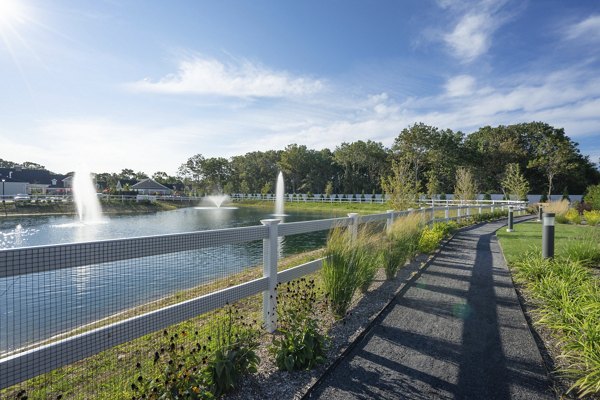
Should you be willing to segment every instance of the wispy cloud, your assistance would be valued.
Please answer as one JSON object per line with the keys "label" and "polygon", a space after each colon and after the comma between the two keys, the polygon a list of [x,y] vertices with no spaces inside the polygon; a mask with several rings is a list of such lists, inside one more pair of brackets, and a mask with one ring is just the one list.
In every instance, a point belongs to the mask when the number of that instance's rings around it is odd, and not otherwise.
{"label": "wispy cloud", "polygon": [[451,31],[442,35],[443,41],[449,49],[452,55],[460,61],[464,63],[470,63],[487,53],[492,45],[492,37],[495,31],[510,19],[509,14],[503,11],[503,7],[508,3],[508,0],[500,0],[492,1],[488,0],[467,2],[451,0],[439,0],[438,5],[442,8],[449,10],[451,14],[456,14],[457,16],[453,23]]}
{"label": "wispy cloud", "polygon": [[455,57],[467,63],[473,61],[489,50],[491,40],[490,37],[493,30],[492,17],[488,14],[481,13],[479,14],[469,14],[462,17],[456,25],[451,33],[444,35],[444,41],[450,48]]}
{"label": "wispy cloud", "polygon": [[567,39],[576,39],[580,38],[586,40],[600,40],[600,15],[592,15],[576,24],[571,26],[567,29],[566,34]]}
{"label": "wispy cloud", "polygon": [[472,76],[468,75],[460,75],[451,78],[447,81],[445,87],[447,95],[451,97],[458,97],[468,95],[474,92],[476,81]]}
{"label": "wispy cloud", "polygon": [[285,71],[275,71],[247,60],[224,63],[216,59],[195,57],[180,62],[177,72],[166,76],[156,81],[149,79],[142,80],[129,85],[132,90],[159,93],[213,95],[231,97],[277,97],[300,96],[314,94],[324,89],[325,83],[320,80],[302,76],[295,76]]}

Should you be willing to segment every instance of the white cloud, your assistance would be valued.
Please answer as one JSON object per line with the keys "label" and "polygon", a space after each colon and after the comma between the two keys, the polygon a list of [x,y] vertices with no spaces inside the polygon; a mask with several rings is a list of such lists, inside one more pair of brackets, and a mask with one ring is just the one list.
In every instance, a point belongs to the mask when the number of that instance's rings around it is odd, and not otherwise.
{"label": "white cloud", "polygon": [[455,57],[465,62],[471,62],[483,54],[487,52],[490,46],[490,36],[493,31],[493,25],[492,17],[488,14],[480,13],[478,14],[468,14],[462,17],[458,22],[451,33],[444,35],[444,40],[451,49]]}
{"label": "white cloud", "polygon": [[195,57],[191,59],[180,62],[177,73],[168,75],[157,81],[146,79],[129,85],[133,90],[159,93],[212,95],[232,97],[284,97],[309,95],[322,91],[325,85],[322,81],[302,76],[296,76],[284,71],[275,71],[254,63],[247,61],[225,64],[215,59]]}
{"label": "white cloud", "polygon": [[445,87],[447,95],[450,97],[459,97],[469,95],[474,92],[476,82],[475,78],[469,75],[459,75],[449,79],[446,83]]}
{"label": "white cloud", "polygon": [[580,22],[568,28],[566,34],[567,39],[574,39],[581,38],[585,40],[600,40],[600,15],[592,15]]}

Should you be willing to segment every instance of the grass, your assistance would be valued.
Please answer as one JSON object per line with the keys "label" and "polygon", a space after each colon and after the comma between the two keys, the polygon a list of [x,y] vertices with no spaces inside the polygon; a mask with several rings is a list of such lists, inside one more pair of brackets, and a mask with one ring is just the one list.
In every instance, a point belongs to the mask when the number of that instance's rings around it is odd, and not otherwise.
{"label": "grass", "polygon": [[517,224],[516,231],[512,233],[498,231],[498,235],[516,282],[522,286],[535,305],[533,313],[535,324],[543,326],[550,331],[559,349],[559,374],[572,379],[573,383],[569,390],[582,397],[600,393],[600,280],[592,268],[600,266],[600,229],[593,227],[566,225],[556,225],[556,245],[555,258],[551,260],[541,258],[538,246],[524,244],[529,241],[541,242],[541,225],[533,223]]}
{"label": "grass", "polygon": [[[509,264],[513,264],[521,259],[526,252],[536,252],[541,255],[542,231],[542,222],[527,222],[514,225],[514,232],[509,233],[502,229],[497,232],[497,236],[499,237],[502,244],[504,254]],[[595,227],[560,224],[555,224],[555,256],[558,257],[564,256],[576,246],[588,246],[600,245],[600,229]]]}

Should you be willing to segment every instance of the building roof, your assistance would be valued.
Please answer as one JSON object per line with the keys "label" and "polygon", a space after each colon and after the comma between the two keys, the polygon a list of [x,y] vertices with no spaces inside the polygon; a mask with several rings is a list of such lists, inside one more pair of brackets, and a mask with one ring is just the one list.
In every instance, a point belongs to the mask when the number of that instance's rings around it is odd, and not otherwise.
{"label": "building roof", "polygon": [[131,187],[132,190],[150,190],[169,191],[170,189],[163,185],[149,178],[142,180]]}
{"label": "building roof", "polygon": [[25,182],[31,184],[51,185],[53,179],[57,179],[57,187],[65,177],[65,175],[55,174],[47,170],[35,170],[15,168],[0,168],[0,180],[3,179],[13,182]]}

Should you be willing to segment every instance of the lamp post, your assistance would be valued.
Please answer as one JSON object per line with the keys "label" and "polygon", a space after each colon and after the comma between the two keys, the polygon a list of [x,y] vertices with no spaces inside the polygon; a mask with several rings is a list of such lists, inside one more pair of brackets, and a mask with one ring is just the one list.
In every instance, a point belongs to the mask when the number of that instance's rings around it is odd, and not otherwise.
{"label": "lamp post", "polygon": [[508,232],[512,232],[514,231],[513,226],[513,208],[514,207],[510,206],[507,208],[509,209],[508,214],[508,228],[505,230]]}
{"label": "lamp post", "polygon": [[7,214],[5,202],[5,179],[2,179],[2,199],[3,207],[5,214],[6,217],[7,215]]}
{"label": "lamp post", "polygon": [[543,216],[542,241],[542,258],[554,258],[554,251],[555,213],[544,213]]}

